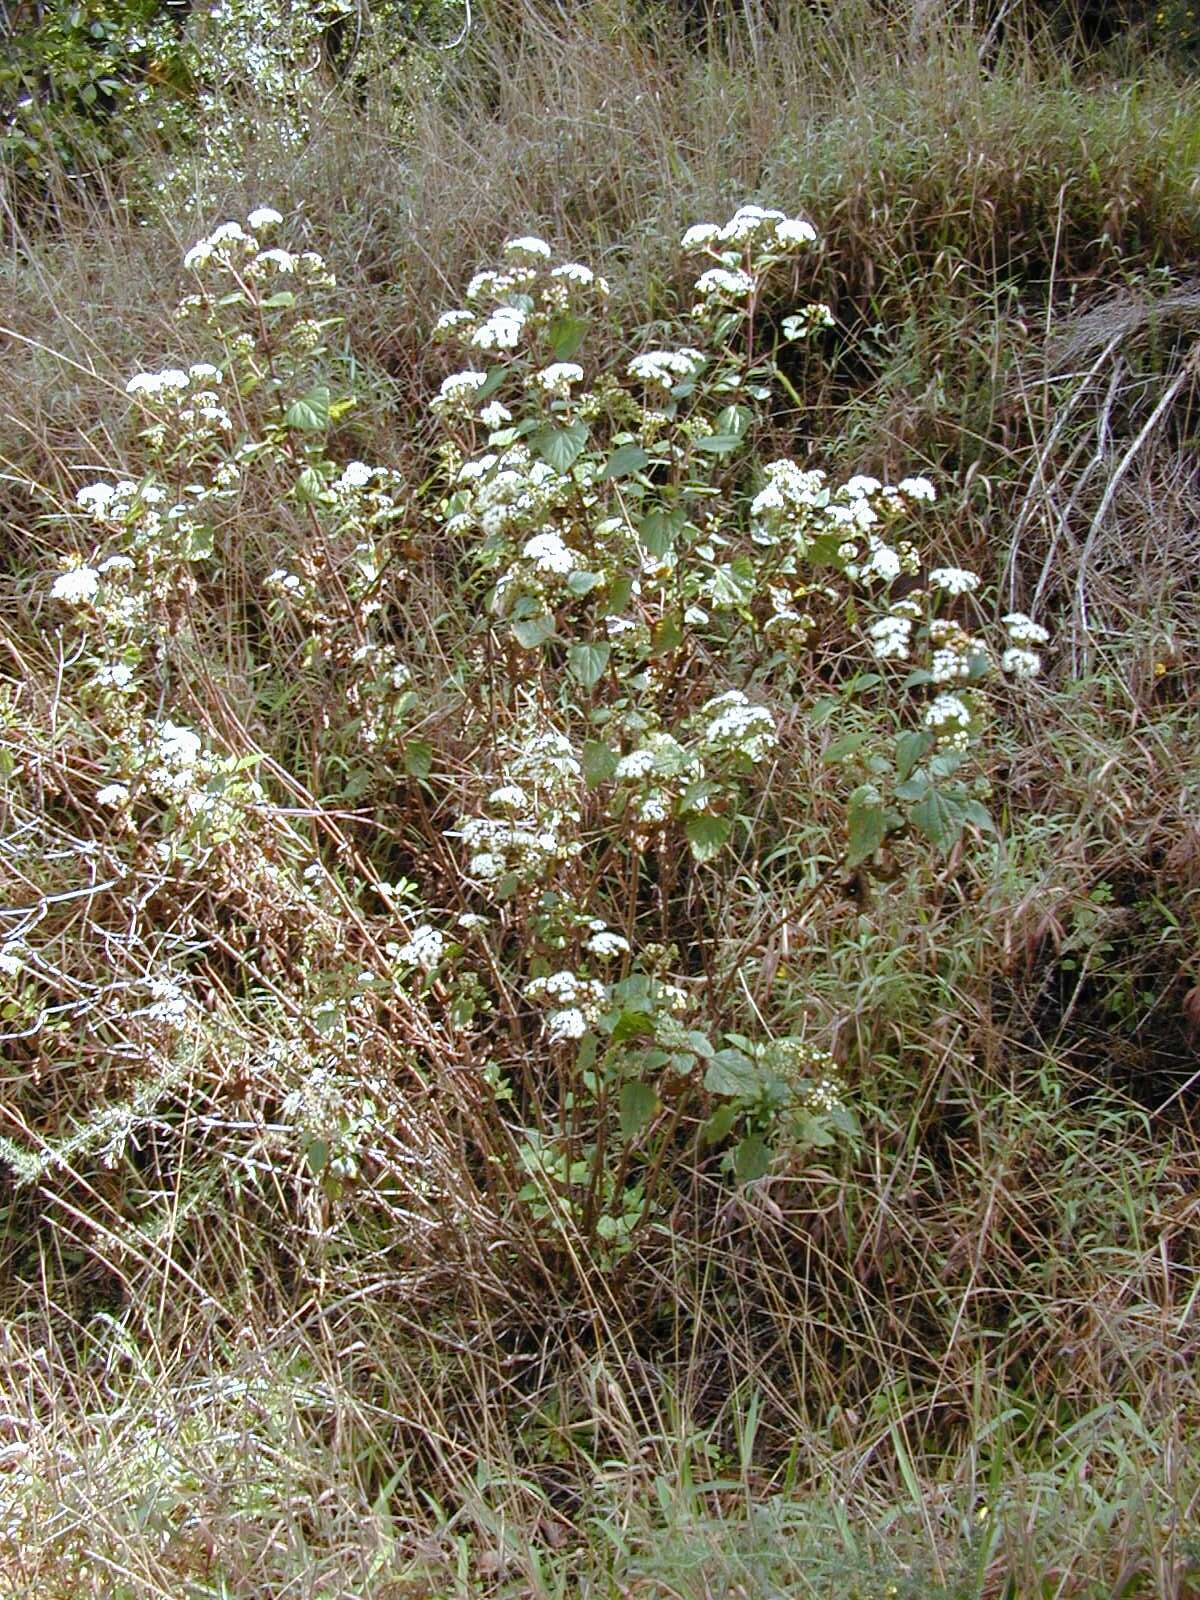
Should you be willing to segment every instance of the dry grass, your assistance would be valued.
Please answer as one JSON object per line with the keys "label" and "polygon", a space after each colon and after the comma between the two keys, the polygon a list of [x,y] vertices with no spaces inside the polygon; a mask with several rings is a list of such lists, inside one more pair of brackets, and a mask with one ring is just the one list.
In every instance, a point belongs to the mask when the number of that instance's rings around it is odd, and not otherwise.
{"label": "dry grass", "polygon": [[[1036,52],[1009,47],[985,66],[966,33],[919,42],[847,5],[825,19],[798,10],[702,51],[668,18],[487,11],[466,51],[396,109],[377,84],[365,111],[331,95],[304,150],[255,152],[253,190],[204,171],[152,204],[142,189],[74,197],[44,236],[7,219],[0,450],[5,539],[4,932],[34,928],[47,983],[10,1004],[0,1106],[0,1486],[21,1485],[0,1523],[0,1594],[26,1597],[592,1595],[1188,1596],[1196,1583],[1196,1030],[1197,836],[1194,397],[1195,101],[1149,67],[1126,81],[1051,73]],[[269,633],[247,602],[282,537],[273,505],[246,505],[191,646],[168,664],[195,724],[261,761],[282,795],[238,852],[167,864],[115,831],[89,798],[104,770],[104,728],[63,695],[62,641],[40,596],[58,551],[91,535],[53,508],[137,444],[119,397],[129,370],[186,354],[173,316],[180,249],[213,222],[266,199],[294,212],[340,274],[339,362],[362,397],[337,446],[426,476],[434,458],[424,402],[444,370],[427,339],[432,318],[506,235],[531,227],[604,269],[615,285],[606,351],[676,309],[685,287],[670,246],[681,226],[751,194],[811,212],[828,241],[814,278],[839,316],[831,348],[791,374],[806,407],[771,419],[782,446],[869,469],[915,460],[958,481],[936,530],[946,557],[985,571],[999,610],[1036,604],[1061,641],[1050,679],[998,729],[989,775],[1004,844],[879,879],[832,877],[780,933],[777,903],[828,862],[834,805],[820,731],[796,719],[770,794],[771,851],[736,864],[719,896],[680,890],[677,931],[716,951],[726,1027],[804,1024],[832,1044],[851,1086],[864,1134],[739,1191],[704,1157],[673,1170],[664,1218],[615,1269],[593,1237],[544,1227],[523,1196],[511,1131],[477,1092],[435,1000],[402,1000],[362,1021],[346,1057],[354,1092],[388,1095],[386,1125],[346,1193],[323,1186],[282,1109],[315,1051],[313,1008],[385,962],[397,920],[364,886],[405,874],[440,912],[462,909],[444,839],[463,786],[495,759],[464,657],[472,604],[451,558],[415,531],[407,633],[435,761],[428,785],[379,762],[347,798],[313,729],[344,717],[337,675],[300,669],[296,639]],[[185,1054],[146,1017],[145,977],[169,955],[185,956],[206,1000]],[[321,900],[279,898],[274,864],[307,851],[325,864]],[[509,1059],[543,1070],[527,1030],[502,1006]]]}

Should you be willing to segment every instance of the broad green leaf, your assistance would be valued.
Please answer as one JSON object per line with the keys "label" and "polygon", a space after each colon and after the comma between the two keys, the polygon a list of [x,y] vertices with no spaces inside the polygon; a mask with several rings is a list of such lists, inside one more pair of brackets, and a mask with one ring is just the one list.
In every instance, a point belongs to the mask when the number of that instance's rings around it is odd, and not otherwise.
{"label": "broad green leaf", "polygon": [[734,404],[722,409],[715,420],[715,427],[718,435],[729,435],[740,440],[747,432],[753,420],[753,413],[749,408]]}
{"label": "broad green leaf", "polygon": [[967,803],[964,819],[982,831],[996,834],[997,830],[993,819],[985,806],[980,801],[972,799]]}
{"label": "broad green leaf", "polygon": [[708,1092],[732,1097],[751,1098],[757,1095],[760,1087],[760,1076],[756,1064],[741,1051],[734,1048],[725,1048],[713,1054],[705,1073],[704,1086]]}
{"label": "broad green leaf", "polygon": [[318,1175],[325,1169],[328,1159],[328,1143],[323,1140],[314,1140],[308,1144],[305,1152],[307,1165],[314,1175]]}
{"label": "broad green leaf", "polygon": [[555,629],[554,618],[548,614],[537,616],[521,620],[513,623],[513,634],[523,649],[535,649],[554,635]]}
{"label": "broad green leaf", "polygon": [[618,616],[627,608],[632,594],[633,578],[627,574],[621,574],[612,579],[610,584],[605,609],[605,616]]}
{"label": "broad green leaf", "polygon": [[731,831],[731,823],[728,818],[713,816],[703,813],[696,813],[686,817],[685,830],[694,859],[702,864],[711,860],[721,851],[728,839]]}
{"label": "broad green leaf", "polygon": [[586,446],[588,435],[587,424],[581,421],[561,425],[545,424],[533,434],[530,441],[532,447],[542,460],[559,472],[567,472]]}
{"label": "broad green leaf", "polygon": [[684,639],[684,631],[680,621],[676,616],[669,614],[661,618],[652,630],[651,641],[651,655],[658,656],[665,654],[681,645]]}
{"label": "broad green leaf", "polygon": [[410,775],[421,780],[428,779],[432,767],[433,753],[432,745],[428,741],[416,739],[406,741],[404,748],[404,764],[406,772]]}
{"label": "broad green leaf", "polygon": [[661,509],[649,512],[640,522],[638,531],[641,542],[650,554],[660,558],[669,552],[685,521],[684,513],[678,509],[669,512]]}
{"label": "broad green leaf", "polygon": [[629,476],[641,470],[651,459],[649,453],[639,445],[630,443],[620,446],[609,456],[602,474],[602,480],[612,480]]}
{"label": "broad green leaf", "polygon": [[917,764],[933,744],[932,736],[925,730],[908,730],[898,734],[895,745],[895,759],[898,779],[902,782],[908,778]]}
{"label": "broad green leaf", "polygon": [[847,816],[848,838],[846,866],[853,869],[873,855],[883,842],[887,831],[887,814],[878,791],[873,785],[865,784],[855,789],[850,797]]}
{"label": "broad green leaf", "polygon": [[636,1080],[626,1083],[622,1088],[619,1099],[619,1116],[622,1135],[627,1139],[633,1138],[646,1126],[653,1114],[657,1103],[657,1096],[654,1089],[648,1084]]}
{"label": "broad green leaf", "polygon": [[721,455],[729,453],[737,447],[741,441],[738,435],[727,433],[716,433],[694,440],[694,449],[716,455]]}
{"label": "broad green leaf", "polygon": [[263,309],[280,309],[291,308],[295,302],[295,294],[290,291],[279,291],[265,298],[261,303]]}
{"label": "broad green leaf", "polygon": [[597,573],[577,570],[570,573],[567,577],[566,582],[568,590],[576,597],[581,597],[590,592],[604,581],[603,576]]}
{"label": "broad green leaf", "polygon": [[327,492],[325,481],[319,472],[312,466],[308,466],[299,474],[294,491],[295,497],[301,504],[311,504],[319,502]]}
{"label": "broad green leaf", "polygon": [[568,670],[584,688],[591,689],[598,683],[606,668],[611,652],[611,646],[606,642],[571,645],[567,653]]}
{"label": "broad green leaf", "polygon": [[327,385],[318,385],[309,390],[307,394],[292,402],[285,412],[285,421],[288,427],[301,431],[313,432],[323,430],[329,423],[330,391]]}
{"label": "broad green leaf", "polygon": [[909,814],[913,825],[938,848],[946,848],[958,838],[967,814],[967,803],[961,793],[930,787],[926,796],[912,807]]}
{"label": "broad green leaf", "polygon": [[747,606],[753,596],[755,584],[753,569],[744,558],[739,558],[736,562],[719,565],[714,572],[709,593],[713,604],[719,606]]}
{"label": "broad green leaf", "polygon": [[555,319],[550,326],[549,335],[553,360],[557,362],[569,361],[576,355],[582,344],[589,324],[585,319],[565,313]]}
{"label": "broad green leaf", "polygon": [[582,765],[585,782],[589,788],[594,788],[613,777],[619,757],[601,741],[590,740],[585,742],[582,754]]}
{"label": "broad green leaf", "polygon": [[733,1162],[735,1176],[740,1183],[749,1183],[765,1176],[770,1167],[771,1151],[761,1137],[756,1134],[747,1134],[735,1148]]}
{"label": "broad green leaf", "polygon": [[701,1140],[704,1145],[711,1145],[723,1141],[733,1129],[739,1114],[738,1108],[733,1103],[726,1103],[719,1106],[703,1125],[701,1131]]}
{"label": "broad green leaf", "polygon": [[844,735],[831,743],[825,752],[824,759],[825,764],[832,764],[845,759],[859,750],[870,736],[865,730]]}

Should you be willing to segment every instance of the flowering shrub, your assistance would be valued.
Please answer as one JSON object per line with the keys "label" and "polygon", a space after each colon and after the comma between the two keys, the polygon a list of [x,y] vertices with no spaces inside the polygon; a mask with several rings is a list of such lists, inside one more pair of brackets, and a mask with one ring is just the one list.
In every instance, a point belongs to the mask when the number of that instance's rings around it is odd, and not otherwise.
{"label": "flowering shrub", "polygon": [[[697,296],[675,339],[630,352],[617,372],[589,367],[589,324],[605,311],[605,280],[532,235],[513,239],[435,329],[465,360],[430,401],[441,435],[439,471],[424,499],[391,467],[335,458],[330,440],[354,404],[327,341],[334,284],[320,256],[275,242],[284,219],[268,206],[219,227],[184,257],[196,286],[179,308],[197,359],[134,375],[126,387],[140,420],[141,471],[82,486],[74,512],[99,542],[47,580],[48,596],[76,634],[74,688],[108,752],[95,797],[119,836],[157,829],[157,855],[224,883],[257,883],[308,952],[291,999],[305,1025],[276,1014],[274,1132],[328,1200],[392,1184],[407,1160],[387,1131],[404,1123],[402,1083],[420,1058],[441,1060],[495,1207],[505,1196],[540,1234],[613,1265],[676,1203],[681,1175],[710,1160],[747,1183],[857,1132],[841,1072],[818,1042],[734,1007],[720,929],[695,909],[710,883],[789,825],[771,814],[772,775],[797,716],[817,730],[844,716],[825,749],[826,769],[844,796],[845,831],[831,858],[853,868],[908,840],[947,848],[967,827],[990,827],[971,769],[998,666],[1016,680],[1036,674],[1044,629],[1014,613],[994,649],[978,625],[975,573],[925,563],[920,518],[936,493],[927,479],[831,481],[819,468],[753,454],[782,341],[811,338],[829,319],[823,307],[801,307],[773,330],[760,308],[817,240],[806,220],[746,205],[727,222],[688,229]],[[310,694],[312,760],[332,770],[355,754],[367,786],[400,776],[457,813],[435,818],[420,799],[415,826],[440,876],[436,901],[407,878],[391,883],[357,856],[345,894],[360,953],[329,967],[337,919],[314,915],[333,882],[318,849],[273,797],[288,775],[174,708],[203,649],[207,600],[235,566],[258,581],[243,615],[292,645],[296,695]],[[458,712],[487,730],[461,775],[424,728],[440,695],[407,618],[408,554],[423,516],[474,608]],[[176,1034],[197,1014],[184,974],[164,975],[143,1009]],[[405,1048],[396,1054],[389,1019],[400,1007]]]}

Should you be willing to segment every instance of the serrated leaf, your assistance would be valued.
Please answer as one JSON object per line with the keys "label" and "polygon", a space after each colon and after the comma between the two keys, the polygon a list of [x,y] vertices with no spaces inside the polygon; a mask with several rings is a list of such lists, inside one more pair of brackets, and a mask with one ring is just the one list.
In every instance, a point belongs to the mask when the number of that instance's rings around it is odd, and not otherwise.
{"label": "serrated leaf", "polygon": [[619,757],[601,741],[590,740],[585,742],[582,755],[582,768],[587,787],[593,788],[610,779],[614,774]]}
{"label": "serrated leaf", "polygon": [[554,618],[547,614],[525,619],[512,623],[513,635],[523,649],[535,649],[554,635],[555,629]]}
{"label": "serrated leaf", "polygon": [[287,426],[298,431],[315,432],[324,429],[329,423],[330,391],[327,385],[316,385],[307,394],[295,400],[286,410],[284,419]]}
{"label": "serrated leaf", "polygon": [[613,480],[629,476],[641,470],[651,459],[649,453],[637,444],[629,443],[619,447],[609,456],[602,474],[602,480]]}
{"label": "serrated leaf", "polygon": [[896,799],[906,803],[919,801],[925,797],[931,787],[929,778],[921,773],[896,785],[894,792]]}
{"label": "serrated leaf", "polygon": [[555,362],[569,361],[576,355],[581,346],[586,335],[588,324],[585,319],[567,314],[556,317],[550,326],[549,333],[552,356]]}
{"label": "serrated leaf", "polygon": [[938,848],[946,848],[959,837],[967,812],[967,805],[962,796],[946,790],[940,790],[931,786],[924,798],[912,806],[909,814],[912,824]]}
{"label": "serrated leaf", "polygon": [[566,580],[568,590],[576,597],[583,597],[604,581],[603,576],[597,573],[577,570],[570,573]]}
{"label": "serrated leaf", "polygon": [[531,436],[530,443],[535,452],[549,465],[559,472],[567,472],[577,459],[586,445],[588,437],[588,428],[585,422],[577,421],[560,426],[545,424]]}
{"label": "serrated leaf", "polygon": [[826,764],[832,764],[845,759],[859,750],[870,736],[865,730],[844,735],[833,741],[825,751],[823,759]]}
{"label": "serrated leaf", "polygon": [[606,642],[571,645],[567,653],[568,670],[583,687],[591,690],[598,683],[606,668],[611,652],[611,646]]}
{"label": "serrated leaf", "polygon": [[997,829],[993,819],[985,806],[979,800],[972,800],[967,803],[964,819],[984,832],[997,833]]}
{"label": "serrated leaf", "polygon": [[729,435],[739,440],[745,436],[753,420],[753,412],[747,407],[732,403],[721,410],[715,420],[715,427],[718,435]]}
{"label": "serrated leaf", "polygon": [[861,785],[851,794],[847,813],[848,843],[846,866],[852,869],[874,855],[884,840],[887,830],[887,815],[878,791],[873,785]]}
{"label": "serrated leaf", "polygon": [[926,730],[907,730],[898,735],[895,744],[895,759],[898,779],[902,782],[908,778],[919,761],[932,745],[933,741],[932,737]]}
{"label": "serrated leaf", "polygon": [[660,509],[649,513],[641,520],[638,530],[640,541],[651,555],[661,558],[669,552],[685,521],[684,514],[681,510],[667,511]]}
{"label": "serrated leaf", "polygon": [[680,621],[676,616],[669,614],[661,618],[651,632],[651,655],[660,656],[676,648],[684,642],[684,631]]}
{"label": "serrated leaf", "polygon": [[685,822],[685,831],[694,859],[702,864],[712,860],[723,848],[729,837],[732,825],[728,818],[713,816],[703,813],[689,815]]}
{"label": "serrated leaf", "polygon": [[740,1183],[748,1183],[764,1177],[770,1168],[771,1151],[762,1138],[756,1134],[748,1134],[735,1146],[733,1162],[734,1174]]}
{"label": "serrated leaf", "polygon": [[637,1080],[626,1083],[622,1088],[619,1099],[619,1117],[621,1132],[624,1138],[632,1139],[643,1129],[652,1117],[657,1104],[657,1096],[652,1086]]}
{"label": "serrated leaf", "polygon": [[427,740],[407,740],[404,746],[404,767],[409,775],[422,780],[428,779],[432,767],[433,751],[432,746]]}
{"label": "serrated leaf", "polygon": [[733,1129],[739,1114],[738,1108],[729,1102],[718,1107],[701,1128],[701,1140],[704,1145],[711,1145],[723,1141]]}
{"label": "serrated leaf", "polygon": [[734,1048],[725,1048],[713,1054],[705,1073],[704,1086],[708,1092],[732,1097],[751,1098],[757,1095],[760,1087],[760,1079],[757,1065],[741,1051]]}

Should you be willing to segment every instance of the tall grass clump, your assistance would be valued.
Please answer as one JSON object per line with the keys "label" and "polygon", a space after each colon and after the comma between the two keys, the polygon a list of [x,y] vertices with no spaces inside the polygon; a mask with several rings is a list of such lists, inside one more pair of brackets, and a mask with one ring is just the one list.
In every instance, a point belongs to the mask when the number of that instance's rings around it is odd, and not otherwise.
{"label": "tall grass clump", "polygon": [[[228,8],[180,36],[200,63],[186,122],[82,179],[52,148],[38,176],[46,204],[7,194],[0,463],[4,542],[0,893],[0,1594],[31,1596],[817,1595],[1186,1597],[1195,1585],[1197,824],[1192,103],[1175,68],[1137,58],[1053,57],[1037,31],[940,26],[854,4],[688,20],[664,9],[483,7],[452,51],[457,19],[413,12],[400,46],[372,19]],[[258,78],[215,71],[249,49]]]}

